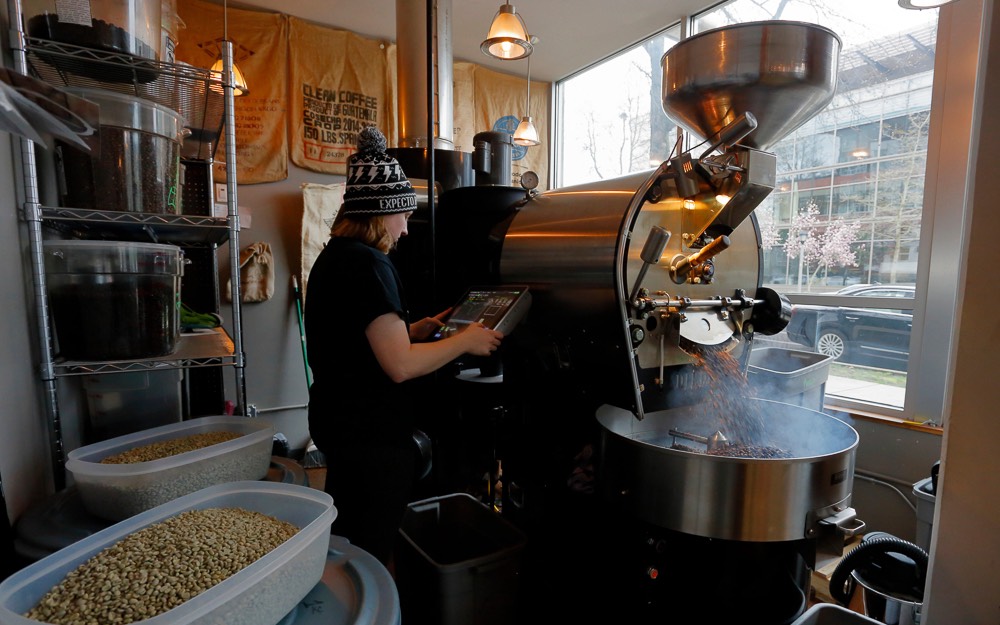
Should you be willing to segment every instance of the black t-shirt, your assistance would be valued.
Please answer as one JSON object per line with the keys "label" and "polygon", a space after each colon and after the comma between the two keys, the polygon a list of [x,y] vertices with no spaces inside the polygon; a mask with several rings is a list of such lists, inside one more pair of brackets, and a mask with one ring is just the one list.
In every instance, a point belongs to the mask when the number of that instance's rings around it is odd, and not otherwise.
{"label": "black t-shirt", "polygon": [[309,273],[304,315],[308,360],[314,378],[310,396],[310,431],[315,439],[332,432],[364,436],[410,438],[413,424],[408,408],[405,385],[393,382],[380,367],[365,334],[366,327],[376,318],[387,313],[396,313],[406,322],[407,313],[403,290],[397,271],[385,253],[353,239],[333,237],[319,255]]}

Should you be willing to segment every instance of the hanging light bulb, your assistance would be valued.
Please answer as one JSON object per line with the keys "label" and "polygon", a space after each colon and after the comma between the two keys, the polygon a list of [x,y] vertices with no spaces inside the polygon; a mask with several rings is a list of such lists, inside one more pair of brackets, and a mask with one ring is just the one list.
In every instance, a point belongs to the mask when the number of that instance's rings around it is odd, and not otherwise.
{"label": "hanging light bulb", "polygon": [[[244,75],[236,64],[234,63],[232,68],[233,72],[234,91],[233,93],[234,97],[245,95],[249,92]],[[210,70],[213,79],[222,81],[223,75],[223,61],[220,57],[212,66]]]}
{"label": "hanging light bulb", "polygon": [[[234,85],[233,94],[235,98],[249,93],[245,77],[234,61],[232,65],[233,81]],[[224,78],[224,63],[221,54],[210,69],[212,79],[220,81]],[[223,40],[228,42],[228,10],[227,1],[224,1],[224,31]],[[212,91],[221,91],[217,86],[212,85]]]}
{"label": "hanging light bulb", "polygon": [[520,121],[513,136],[513,142],[518,145],[529,147],[538,146],[540,142],[537,131],[532,121],[531,116],[523,116]]}
{"label": "hanging light bulb", "polygon": [[526,147],[532,147],[540,144],[539,137],[530,115],[530,55],[528,59],[527,74],[526,107],[525,114],[521,119],[513,135],[512,140],[515,144]]}
{"label": "hanging light bulb", "polygon": [[532,45],[529,40],[524,22],[513,6],[505,2],[499,9],[493,20],[487,38],[481,43],[481,49],[484,54],[502,60],[515,60],[529,56],[532,52]]}

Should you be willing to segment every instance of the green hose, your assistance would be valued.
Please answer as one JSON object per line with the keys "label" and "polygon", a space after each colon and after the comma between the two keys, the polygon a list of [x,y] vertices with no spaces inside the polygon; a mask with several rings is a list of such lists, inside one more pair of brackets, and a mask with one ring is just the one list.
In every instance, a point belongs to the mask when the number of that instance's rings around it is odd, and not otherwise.
{"label": "green hose", "polygon": [[306,379],[307,383],[307,389],[311,387],[311,375],[308,362],[305,331],[304,324],[302,295],[299,286],[297,277],[292,274],[292,283],[297,312],[298,322],[300,334],[300,340]]}

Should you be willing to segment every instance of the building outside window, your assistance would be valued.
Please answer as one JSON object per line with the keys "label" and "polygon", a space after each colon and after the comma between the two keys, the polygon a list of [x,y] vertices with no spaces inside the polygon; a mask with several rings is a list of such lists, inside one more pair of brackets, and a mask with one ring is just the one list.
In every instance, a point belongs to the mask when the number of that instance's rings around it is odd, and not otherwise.
{"label": "building outside window", "polygon": [[[835,0],[733,0],[690,18],[687,29],[694,34],[725,25],[775,19],[815,23],[834,30],[843,41],[836,94],[828,107],[770,149],[777,157],[776,188],[755,211],[764,244],[763,284],[788,295],[796,310],[787,333],[759,339],[788,348],[826,353],[835,357],[826,389],[828,403],[856,406],[898,417],[904,405],[910,343],[917,277],[938,11],[902,11],[894,2],[867,4],[862,12]],[[677,132],[660,107],[660,57],[681,38],[679,23],[622,52],[557,84],[557,135],[555,180],[562,187],[654,168],[666,159],[674,145]]]}

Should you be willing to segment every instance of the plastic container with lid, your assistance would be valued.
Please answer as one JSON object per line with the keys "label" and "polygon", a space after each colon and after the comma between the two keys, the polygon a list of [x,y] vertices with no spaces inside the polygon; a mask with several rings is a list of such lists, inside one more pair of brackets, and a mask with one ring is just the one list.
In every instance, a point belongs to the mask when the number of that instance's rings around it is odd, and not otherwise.
{"label": "plastic container with lid", "polygon": [[121,360],[167,356],[176,349],[180,329],[179,310],[183,255],[181,248],[172,245],[126,242],[62,240],[43,242],[44,263],[59,356],[74,360]]}
{"label": "plastic container with lid", "polygon": [[161,0],[22,0],[26,31],[29,37],[45,39],[78,46],[131,55],[156,61],[160,59],[161,15]]}
{"label": "plastic container with lid", "polygon": [[[236,416],[209,416],[157,427],[78,448],[67,455],[66,469],[71,473],[85,507],[91,514],[110,520],[121,520],[202,488],[230,481],[257,480],[266,476],[269,468],[274,430],[272,424],[262,420]],[[230,432],[240,434],[237,438],[205,447],[150,461],[125,464],[103,464],[102,459],[142,446],[209,432]]]}
{"label": "plastic container with lid", "polygon": [[386,568],[376,559],[365,551],[353,545],[344,537],[331,535],[327,563],[321,580],[278,625],[399,625],[401,621],[400,603],[394,580]]}
{"label": "plastic container with lid", "polygon": [[161,0],[161,37],[160,52],[162,60],[169,63],[174,63],[176,59],[175,51],[179,36],[179,30],[186,27],[186,25],[177,12],[176,0]]}
{"label": "plastic container with lid", "polygon": [[161,214],[176,214],[180,212],[180,192],[179,188],[180,156],[184,136],[188,134],[183,117],[174,110],[146,99],[102,89],[66,88],[68,92],[96,103],[100,108],[100,125],[96,136],[89,141],[92,147],[89,153],[61,140],[56,143],[57,183],[61,206],[106,211],[122,211]]}
{"label": "plastic container with lid", "polygon": [[213,508],[240,508],[264,514],[292,524],[300,528],[295,535],[255,562],[208,589],[166,612],[141,621],[144,625],[203,625],[225,623],[244,625],[274,625],[298,604],[321,579],[327,560],[331,525],[337,513],[331,497],[324,492],[308,487],[282,483],[237,481],[209,487],[181,497],[91,535],[19,571],[0,583],[0,625],[40,625],[38,621],[23,616],[53,587],[84,562],[135,532],[189,510]]}

